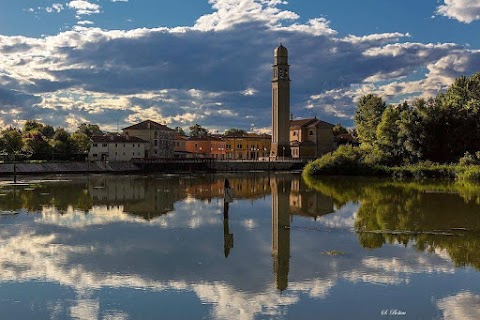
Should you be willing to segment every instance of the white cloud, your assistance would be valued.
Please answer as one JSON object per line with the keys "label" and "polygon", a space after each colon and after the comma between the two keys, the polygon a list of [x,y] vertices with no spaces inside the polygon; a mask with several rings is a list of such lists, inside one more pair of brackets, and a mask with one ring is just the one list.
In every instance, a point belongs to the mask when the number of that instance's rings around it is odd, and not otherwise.
{"label": "white cloud", "polygon": [[439,6],[437,9],[437,14],[445,16],[459,21],[468,24],[480,19],[480,1],[476,0],[444,0],[444,4]]}
{"label": "white cloud", "polygon": [[75,1],[71,1],[66,5],[70,8],[76,10],[76,12],[77,16],[86,15],[88,15],[100,13],[100,9],[101,9],[100,5],[88,2],[89,1],[81,0],[73,0]]}
{"label": "white cloud", "polygon": [[46,10],[49,14],[50,13],[54,12],[59,13],[64,10],[64,8],[63,4],[59,3],[54,3],[56,4],[52,4],[50,7],[46,7],[45,11]]}
{"label": "white cloud", "polygon": [[196,21],[195,28],[202,31],[223,30],[229,29],[239,24],[255,22],[260,22],[272,26],[279,26],[282,21],[289,20],[296,20],[300,17],[294,12],[278,9],[276,5],[284,3],[283,1],[271,0],[209,0],[215,12],[211,14],[204,15]]}
{"label": "white cloud", "polygon": [[93,25],[94,23],[93,21],[87,20],[81,20],[77,22],[77,25],[85,26],[86,25]]}

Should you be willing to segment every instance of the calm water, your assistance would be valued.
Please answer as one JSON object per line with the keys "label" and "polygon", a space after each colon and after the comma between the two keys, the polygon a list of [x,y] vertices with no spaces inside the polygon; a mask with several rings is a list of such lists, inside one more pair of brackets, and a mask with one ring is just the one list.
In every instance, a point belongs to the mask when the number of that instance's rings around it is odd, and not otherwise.
{"label": "calm water", "polygon": [[449,185],[403,183],[373,180],[329,178],[306,183],[298,174],[245,174],[228,176],[234,191],[234,200],[226,209],[223,202],[223,175],[207,176],[124,176],[54,177],[44,180],[29,179],[25,185],[13,186],[4,180],[0,188],[0,319],[323,319],[480,319],[480,188]]}

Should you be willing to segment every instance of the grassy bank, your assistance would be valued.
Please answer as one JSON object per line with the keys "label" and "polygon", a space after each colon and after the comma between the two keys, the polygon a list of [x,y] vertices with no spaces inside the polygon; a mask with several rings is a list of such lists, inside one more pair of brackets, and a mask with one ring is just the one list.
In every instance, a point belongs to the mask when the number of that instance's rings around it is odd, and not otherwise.
{"label": "grassy bank", "polygon": [[440,164],[428,162],[419,163],[401,166],[388,166],[368,163],[364,160],[365,156],[359,148],[342,148],[342,149],[322,157],[307,164],[303,171],[304,175],[311,177],[323,175],[343,175],[362,176],[391,177],[397,179],[414,179],[418,180],[427,179],[445,179],[459,182],[460,183],[480,183],[480,165],[450,164]]}

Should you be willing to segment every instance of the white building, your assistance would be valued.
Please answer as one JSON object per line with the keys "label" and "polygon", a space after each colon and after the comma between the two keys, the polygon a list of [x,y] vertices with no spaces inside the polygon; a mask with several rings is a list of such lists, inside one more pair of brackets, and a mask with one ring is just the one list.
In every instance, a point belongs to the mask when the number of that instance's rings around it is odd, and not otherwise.
{"label": "white building", "polygon": [[88,156],[88,161],[129,161],[133,158],[145,158],[145,154],[149,144],[149,142],[134,136],[118,135],[105,135],[101,136],[92,136],[91,140],[92,144]]}
{"label": "white building", "polygon": [[137,137],[149,142],[145,158],[173,158],[174,154],[176,131],[166,126],[150,120],[147,120],[122,129],[124,134],[131,137]]}

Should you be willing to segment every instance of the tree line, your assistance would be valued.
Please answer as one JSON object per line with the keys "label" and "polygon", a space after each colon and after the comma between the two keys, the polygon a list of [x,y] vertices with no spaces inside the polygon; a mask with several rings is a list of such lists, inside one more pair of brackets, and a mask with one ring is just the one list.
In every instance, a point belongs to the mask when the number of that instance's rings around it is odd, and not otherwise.
{"label": "tree line", "polygon": [[480,72],[468,78],[464,76],[456,79],[447,91],[429,99],[417,99],[411,103],[405,102],[395,105],[388,105],[379,97],[371,94],[361,97],[354,118],[356,131],[361,148],[365,156],[364,160],[368,163],[388,165],[400,165],[416,163],[423,161],[430,161],[438,163],[451,163],[456,162],[465,155],[474,158],[480,149]]}
{"label": "tree line", "polygon": [[9,127],[0,132],[0,150],[3,157],[10,160],[30,158],[32,160],[76,160],[83,159],[90,149],[90,136],[103,134],[98,125],[82,123],[74,133],[70,133],[63,128],[56,128],[34,120],[29,120],[24,123],[23,128]]}

